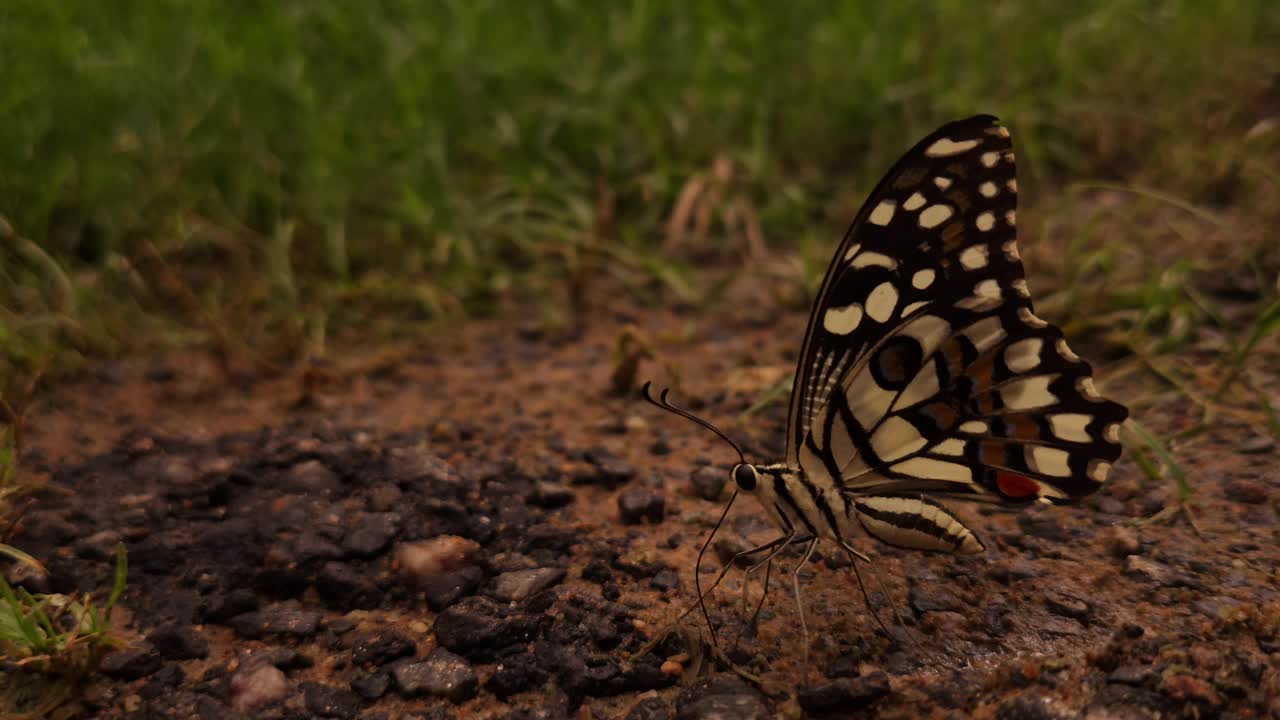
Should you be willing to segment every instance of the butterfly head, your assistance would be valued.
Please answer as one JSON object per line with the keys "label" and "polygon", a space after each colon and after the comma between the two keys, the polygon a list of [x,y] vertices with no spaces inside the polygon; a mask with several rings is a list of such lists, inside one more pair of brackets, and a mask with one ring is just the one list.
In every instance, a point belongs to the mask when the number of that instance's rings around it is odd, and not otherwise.
{"label": "butterfly head", "polygon": [[740,490],[747,492],[753,492],[759,484],[759,473],[754,465],[747,463],[738,463],[733,467],[731,472],[733,480]]}

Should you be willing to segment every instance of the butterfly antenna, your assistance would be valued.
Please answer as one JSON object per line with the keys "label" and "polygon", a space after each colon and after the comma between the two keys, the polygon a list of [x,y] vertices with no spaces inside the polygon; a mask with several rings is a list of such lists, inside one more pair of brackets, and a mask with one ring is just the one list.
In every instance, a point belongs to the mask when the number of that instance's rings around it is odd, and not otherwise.
{"label": "butterfly antenna", "polygon": [[650,387],[652,383],[647,381],[642,387],[641,394],[646,401],[660,408],[690,420],[712,431],[732,447],[738,453],[741,463],[746,463],[745,456],[740,448],[722,431],[707,421],[675,405],[668,401],[669,388],[663,388],[656,401],[650,394]]}

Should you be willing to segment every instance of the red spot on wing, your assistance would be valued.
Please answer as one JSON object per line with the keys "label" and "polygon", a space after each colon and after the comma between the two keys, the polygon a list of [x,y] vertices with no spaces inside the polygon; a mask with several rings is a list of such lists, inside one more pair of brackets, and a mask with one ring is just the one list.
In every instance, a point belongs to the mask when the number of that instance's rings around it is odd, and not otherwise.
{"label": "red spot on wing", "polygon": [[1006,471],[996,471],[996,484],[1001,493],[1012,499],[1022,499],[1037,496],[1040,490],[1039,484],[1035,481],[1022,475]]}

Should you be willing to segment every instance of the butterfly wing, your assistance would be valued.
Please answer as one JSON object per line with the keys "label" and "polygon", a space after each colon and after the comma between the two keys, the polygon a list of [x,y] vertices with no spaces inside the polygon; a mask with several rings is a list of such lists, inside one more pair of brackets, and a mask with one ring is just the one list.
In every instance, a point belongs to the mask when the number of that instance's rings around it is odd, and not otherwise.
{"label": "butterfly wing", "polygon": [[810,474],[826,473],[847,491],[860,495],[917,492],[988,496],[1008,502],[1073,500],[1097,489],[1119,452],[1118,427],[1127,411],[1093,393],[1090,367],[1070,351],[1058,329],[1035,317],[1016,246],[1016,185],[1014,155],[1007,131],[988,115],[947,124],[912,148],[873,191],[836,252],[809,321],[792,399],[786,458]]}

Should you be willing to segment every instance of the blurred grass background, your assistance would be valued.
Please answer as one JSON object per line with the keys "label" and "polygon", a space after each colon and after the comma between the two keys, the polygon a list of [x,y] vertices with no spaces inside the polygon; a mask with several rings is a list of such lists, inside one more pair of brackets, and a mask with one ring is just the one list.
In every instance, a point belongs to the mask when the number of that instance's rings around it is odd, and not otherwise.
{"label": "blurred grass background", "polygon": [[[697,294],[688,271],[713,251],[730,260],[741,242],[801,260],[801,282],[813,284],[861,197],[902,150],[942,121],[981,112],[997,114],[1015,131],[1025,209],[1024,242],[1043,244],[1045,261],[1032,269],[1057,277],[1057,319],[1089,326],[1117,311],[1126,327],[1169,339],[1175,328],[1211,316],[1181,289],[1190,273],[1224,267],[1247,274],[1245,299],[1264,305],[1277,294],[1269,262],[1280,188],[1280,4],[1270,0],[915,1],[830,3],[825,0],[600,3],[580,0],[523,3],[471,0],[347,2],[183,0],[8,0],[0,6],[0,214],[0,371],[11,377],[74,369],[83,358],[197,345],[295,360],[350,332],[374,340],[420,332],[436,320],[489,312],[511,297],[533,297],[548,318],[571,311],[595,277],[608,275],[644,298],[646,283]],[[702,246],[679,242],[685,218]]]}

